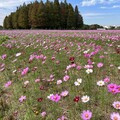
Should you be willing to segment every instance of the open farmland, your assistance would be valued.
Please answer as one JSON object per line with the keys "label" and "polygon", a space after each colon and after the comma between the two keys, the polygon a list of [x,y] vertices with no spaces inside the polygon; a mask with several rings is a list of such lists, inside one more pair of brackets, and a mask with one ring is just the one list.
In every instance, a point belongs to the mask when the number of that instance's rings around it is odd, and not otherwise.
{"label": "open farmland", "polygon": [[51,30],[5,30],[0,31],[0,120],[91,120],[120,120],[120,31],[79,31]]}

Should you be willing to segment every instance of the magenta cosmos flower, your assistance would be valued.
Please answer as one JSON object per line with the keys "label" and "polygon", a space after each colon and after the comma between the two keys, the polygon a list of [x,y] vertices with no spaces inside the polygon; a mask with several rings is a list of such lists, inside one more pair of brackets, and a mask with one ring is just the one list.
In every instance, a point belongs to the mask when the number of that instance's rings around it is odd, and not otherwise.
{"label": "magenta cosmos flower", "polygon": [[61,98],[61,96],[57,94],[50,96],[50,100],[55,101],[53,102],[58,102]]}
{"label": "magenta cosmos flower", "polygon": [[24,69],[23,70],[21,74],[23,76],[28,73],[29,69],[28,67]]}
{"label": "magenta cosmos flower", "polygon": [[90,120],[92,117],[92,112],[88,110],[85,111],[85,109],[81,114],[81,116],[82,120]]}
{"label": "magenta cosmos flower", "polygon": [[107,86],[109,92],[111,92],[113,94],[117,94],[118,92],[117,85],[112,83]]}

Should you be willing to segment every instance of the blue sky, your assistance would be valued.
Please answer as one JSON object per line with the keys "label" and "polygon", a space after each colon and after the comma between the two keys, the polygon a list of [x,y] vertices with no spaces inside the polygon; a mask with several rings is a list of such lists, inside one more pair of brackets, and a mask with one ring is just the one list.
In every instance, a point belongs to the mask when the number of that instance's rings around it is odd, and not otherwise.
{"label": "blue sky", "polygon": [[[79,10],[83,17],[85,25],[86,24],[93,24],[108,25],[106,26],[113,25],[120,25],[120,0],[67,0],[67,2],[72,4],[73,6],[78,5]],[[5,16],[10,14],[10,13],[15,11],[17,6],[21,5],[24,3],[22,2],[28,3],[32,1],[35,1],[33,0],[0,0],[0,25],[3,25],[3,21]],[[44,2],[47,0],[43,0]],[[65,0],[61,0],[59,1],[63,1]],[[41,0],[37,0],[39,1]]]}

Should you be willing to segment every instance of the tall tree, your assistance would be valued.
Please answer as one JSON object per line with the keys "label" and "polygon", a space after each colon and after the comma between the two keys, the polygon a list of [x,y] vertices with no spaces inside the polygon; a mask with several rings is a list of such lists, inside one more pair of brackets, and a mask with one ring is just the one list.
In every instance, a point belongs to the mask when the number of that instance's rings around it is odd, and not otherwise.
{"label": "tall tree", "polygon": [[79,13],[78,8],[78,6],[75,6],[75,28],[78,29],[82,27],[83,25],[83,21],[82,17]]}
{"label": "tall tree", "polygon": [[41,28],[45,28],[46,20],[45,10],[45,6],[42,0],[41,1],[39,5],[37,15],[38,23],[38,27]]}
{"label": "tall tree", "polygon": [[24,3],[19,12],[18,20],[18,24],[19,28],[26,29],[30,28],[29,27],[28,16],[28,9],[26,5],[24,4],[26,3]]}
{"label": "tall tree", "polygon": [[31,27],[34,28],[38,28],[38,17],[37,16],[39,4],[37,0],[33,3],[32,8],[30,16],[31,22]]}
{"label": "tall tree", "polygon": [[60,14],[61,12],[61,27],[62,29],[66,29],[67,27],[67,23],[68,9],[68,4],[66,2],[65,0],[64,3],[62,1],[60,5],[61,10]]}
{"label": "tall tree", "polygon": [[7,27],[8,29],[12,29],[13,28],[12,23],[12,12],[7,18]]}
{"label": "tall tree", "polygon": [[54,9],[53,2],[51,2],[48,0],[47,0],[45,4],[45,8],[46,20],[46,28],[49,29],[53,29],[54,27]]}
{"label": "tall tree", "polygon": [[73,8],[71,4],[69,4],[68,7],[68,11],[67,24],[67,28],[70,29],[74,29],[75,27],[75,13]]}
{"label": "tall tree", "polygon": [[3,25],[4,29],[8,29],[7,26],[7,22],[8,16],[6,16],[4,20]]}
{"label": "tall tree", "polygon": [[60,29],[61,20],[60,7],[59,1],[58,0],[54,0],[54,28],[58,29],[59,27]]}

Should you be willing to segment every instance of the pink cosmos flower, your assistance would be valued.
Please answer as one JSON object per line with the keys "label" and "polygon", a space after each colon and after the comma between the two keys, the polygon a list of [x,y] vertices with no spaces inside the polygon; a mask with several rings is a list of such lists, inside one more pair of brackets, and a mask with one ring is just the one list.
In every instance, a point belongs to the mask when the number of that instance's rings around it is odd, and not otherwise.
{"label": "pink cosmos flower", "polygon": [[45,117],[46,116],[46,112],[44,110],[41,114],[42,117]]}
{"label": "pink cosmos flower", "polygon": [[115,109],[119,109],[120,111],[120,101],[116,101],[115,102],[114,101],[112,105]]}
{"label": "pink cosmos flower", "polygon": [[62,80],[57,80],[57,85],[58,85],[62,83]]}
{"label": "pink cosmos flower", "polygon": [[82,68],[79,64],[77,67],[76,65],[76,69],[79,70]]}
{"label": "pink cosmos flower", "polygon": [[101,55],[100,58],[104,58],[104,55]]}
{"label": "pink cosmos flower", "polygon": [[103,67],[103,62],[102,64],[101,62],[97,64],[98,69],[99,68]]}
{"label": "pink cosmos flower", "polygon": [[91,112],[88,110],[85,111],[85,109],[81,114],[81,116],[82,120],[90,120],[92,117],[92,112]]}
{"label": "pink cosmos flower", "polygon": [[104,82],[106,83],[110,82],[110,78],[109,77],[105,77],[107,78],[104,78]]}
{"label": "pink cosmos flower", "polygon": [[72,64],[71,65],[72,68],[76,67],[76,64],[74,63]]}
{"label": "pink cosmos flower", "polygon": [[21,102],[22,103],[25,99],[26,101],[26,96],[22,96],[19,98],[19,102]]}
{"label": "pink cosmos flower", "polygon": [[57,119],[58,120],[67,120],[67,117],[63,116],[62,117]]}
{"label": "pink cosmos flower", "polygon": [[6,88],[10,86],[12,83],[12,81],[7,81],[9,82],[5,83],[4,87]]}
{"label": "pink cosmos flower", "polygon": [[67,75],[65,75],[63,78],[64,81],[67,81],[71,78]]}
{"label": "pink cosmos flower", "polygon": [[50,97],[50,101],[51,100],[55,102],[58,102],[61,98],[61,96],[57,94],[53,95]]}
{"label": "pink cosmos flower", "polygon": [[111,120],[120,120],[120,114],[118,113],[113,112],[113,114],[112,112],[110,116]]}
{"label": "pink cosmos flower", "polygon": [[40,82],[40,79],[36,79],[35,81],[36,83]]}
{"label": "pink cosmos flower", "polygon": [[7,57],[6,53],[5,55],[4,53],[1,57],[3,60]]}
{"label": "pink cosmos flower", "polygon": [[70,93],[66,90],[64,91],[60,94],[60,95],[64,97],[68,95]]}
{"label": "pink cosmos flower", "polygon": [[27,74],[29,70],[28,66],[27,68],[24,69],[21,74],[23,76]]}

